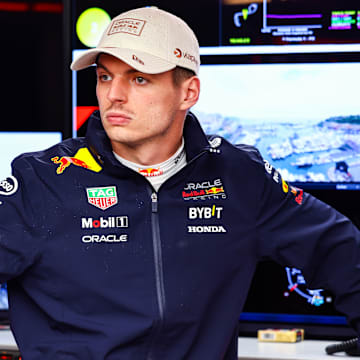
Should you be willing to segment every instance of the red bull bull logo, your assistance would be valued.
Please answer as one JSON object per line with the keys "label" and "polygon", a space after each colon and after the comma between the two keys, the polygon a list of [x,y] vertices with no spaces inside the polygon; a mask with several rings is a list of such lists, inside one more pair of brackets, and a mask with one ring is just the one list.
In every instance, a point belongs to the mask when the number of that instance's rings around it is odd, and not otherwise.
{"label": "red bull bull logo", "polygon": [[62,157],[60,158],[57,156],[50,159],[56,164],[59,164],[59,166],[56,171],[57,174],[62,174],[65,170],[68,167],[72,164],[88,169],[89,167],[85,162],[74,157]]}
{"label": "red bull bull logo", "polygon": [[148,168],[144,169],[138,169],[139,173],[146,177],[151,177],[158,176],[163,174],[163,170],[162,170],[159,168]]}
{"label": "red bull bull logo", "polygon": [[213,187],[211,188],[207,190],[206,189],[206,194],[213,194],[224,193],[224,191],[223,187]]}
{"label": "red bull bull logo", "polygon": [[57,156],[51,158],[52,162],[59,165],[56,170],[57,175],[63,174],[66,169],[71,165],[73,165],[96,172],[98,172],[102,170],[101,166],[97,163],[87,148],[80,148],[73,157],[69,156],[65,156],[61,157]]}

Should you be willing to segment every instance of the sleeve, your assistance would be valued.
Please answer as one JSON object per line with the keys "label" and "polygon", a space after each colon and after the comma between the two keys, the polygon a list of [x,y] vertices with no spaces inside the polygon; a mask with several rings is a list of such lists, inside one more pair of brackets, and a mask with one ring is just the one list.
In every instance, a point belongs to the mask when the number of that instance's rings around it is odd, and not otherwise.
{"label": "sleeve", "polygon": [[35,173],[28,162],[16,158],[12,164],[12,175],[1,181],[0,182],[0,284],[20,275],[30,266],[34,263],[39,256],[42,233],[40,208],[41,198],[41,194],[36,189],[36,180]]}
{"label": "sleeve", "polygon": [[288,184],[274,168],[266,161],[258,159],[259,167],[259,192],[257,220],[257,227],[259,246],[257,246],[260,258],[273,260],[282,265],[301,269],[310,288],[324,288],[333,292],[335,296],[335,305],[338,310],[346,315],[351,326],[355,328],[360,336],[360,237],[358,229],[352,224],[350,220],[331,207],[310,195]]}

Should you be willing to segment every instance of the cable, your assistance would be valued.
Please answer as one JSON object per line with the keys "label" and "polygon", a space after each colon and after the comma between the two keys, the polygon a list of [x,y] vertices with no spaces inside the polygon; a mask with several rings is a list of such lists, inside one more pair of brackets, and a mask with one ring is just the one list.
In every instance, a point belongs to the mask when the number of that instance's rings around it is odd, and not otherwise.
{"label": "cable", "polygon": [[358,338],[354,338],[343,342],[331,345],[328,345],[325,349],[326,353],[330,355],[339,352],[346,352],[348,356],[349,355],[354,356],[360,356],[360,351],[358,348]]}

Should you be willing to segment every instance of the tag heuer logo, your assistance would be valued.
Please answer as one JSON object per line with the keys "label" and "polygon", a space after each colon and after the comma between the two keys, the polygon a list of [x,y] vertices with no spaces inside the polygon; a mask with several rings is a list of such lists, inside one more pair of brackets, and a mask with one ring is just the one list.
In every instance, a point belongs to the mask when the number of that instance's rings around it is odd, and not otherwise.
{"label": "tag heuer logo", "polygon": [[108,187],[104,187],[88,188],[86,189],[88,201],[91,205],[95,206],[103,210],[105,210],[114,205],[118,203],[118,200],[115,186],[110,186]]}

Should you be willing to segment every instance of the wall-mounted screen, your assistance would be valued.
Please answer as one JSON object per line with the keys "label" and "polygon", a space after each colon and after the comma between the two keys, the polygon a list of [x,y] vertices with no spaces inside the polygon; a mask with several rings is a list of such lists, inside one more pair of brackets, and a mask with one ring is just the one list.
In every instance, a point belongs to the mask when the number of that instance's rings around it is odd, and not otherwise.
{"label": "wall-mounted screen", "polygon": [[200,72],[202,86],[200,100],[192,110],[198,117],[207,133],[220,134],[233,143],[244,143],[256,146],[267,160],[275,166],[288,181],[299,183],[304,187],[319,186],[344,189],[360,189],[360,111],[357,88],[360,81],[360,62],[329,62],[323,63],[222,64],[202,65]]}

